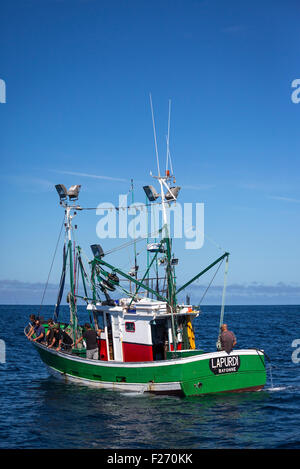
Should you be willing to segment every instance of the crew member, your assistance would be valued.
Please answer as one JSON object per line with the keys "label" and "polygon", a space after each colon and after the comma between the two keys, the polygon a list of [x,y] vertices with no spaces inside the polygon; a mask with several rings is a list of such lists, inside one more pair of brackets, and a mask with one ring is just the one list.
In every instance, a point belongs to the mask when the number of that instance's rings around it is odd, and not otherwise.
{"label": "crew member", "polygon": [[43,326],[41,324],[39,319],[38,318],[35,322],[35,325],[34,332],[36,336],[32,341],[39,342],[39,343],[43,341],[45,337],[45,330]]}
{"label": "crew member", "polygon": [[89,359],[93,359],[97,360],[99,355],[97,339],[97,336],[100,336],[101,330],[102,329],[98,329],[97,333],[95,330],[91,329],[91,327],[89,323],[84,324],[85,330],[83,334],[80,338],[75,341],[74,346],[75,347],[76,347],[78,343],[82,341],[84,339],[86,343],[86,358]]}
{"label": "crew member", "polygon": [[230,353],[235,345],[237,344],[236,338],[233,332],[228,330],[227,324],[222,324],[221,329],[220,341],[221,343],[221,350],[225,350],[228,353]]}

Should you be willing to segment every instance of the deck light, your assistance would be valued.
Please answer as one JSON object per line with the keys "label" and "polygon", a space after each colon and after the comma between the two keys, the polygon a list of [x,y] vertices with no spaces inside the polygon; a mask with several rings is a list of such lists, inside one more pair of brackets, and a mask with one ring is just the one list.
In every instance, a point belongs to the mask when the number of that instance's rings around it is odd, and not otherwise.
{"label": "deck light", "polygon": [[81,186],[82,185],[74,185],[70,187],[67,193],[70,200],[77,200],[78,198],[79,193]]}
{"label": "deck light", "polygon": [[147,244],[147,251],[154,253],[153,252],[165,253],[166,251],[164,247],[161,243],[151,243]]}
{"label": "deck light", "polygon": [[171,187],[167,193],[166,192],[165,198],[166,200],[171,201],[175,199],[176,201],[179,192],[181,188],[182,187],[176,186],[175,187]]}
{"label": "deck light", "polygon": [[95,257],[101,258],[104,257],[104,253],[102,248],[99,244],[95,244],[90,246],[94,256]]}
{"label": "deck light", "polygon": [[149,185],[151,186],[143,186],[143,188],[149,201],[155,201],[159,196],[159,195],[153,186]]}
{"label": "deck light", "polygon": [[56,190],[60,198],[60,200],[64,200],[66,199],[68,194],[67,191],[66,187],[62,184],[58,184],[56,185],[55,186]]}

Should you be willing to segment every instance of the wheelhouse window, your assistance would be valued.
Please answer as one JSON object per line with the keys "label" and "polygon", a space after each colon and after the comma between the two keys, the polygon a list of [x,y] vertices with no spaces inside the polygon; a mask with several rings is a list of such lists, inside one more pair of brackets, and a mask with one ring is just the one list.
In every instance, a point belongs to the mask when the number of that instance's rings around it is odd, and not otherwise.
{"label": "wheelhouse window", "polygon": [[96,319],[98,327],[103,330],[104,328],[104,322],[103,311],[99,311],[99,309],[96,313]]}
{"label": "wheelhouse window", "polygon": [[128,332],[135,332],[135,323],[133,322],[125,322],[125,331]]}

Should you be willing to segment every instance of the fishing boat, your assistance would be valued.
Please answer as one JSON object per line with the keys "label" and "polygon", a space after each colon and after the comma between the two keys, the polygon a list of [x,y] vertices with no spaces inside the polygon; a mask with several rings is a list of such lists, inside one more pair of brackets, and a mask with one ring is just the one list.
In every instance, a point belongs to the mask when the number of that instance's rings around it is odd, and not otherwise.
{"label": "fishing boat", "polygon": [[[70,322],[58,325],[71,339],[72,346],[49,348],[46,343],[34,341],[32,335],[30,340],[51,373],[68,381],[114,390],[148,393],[178,394],[184,396],[198,396],[212,393],[254,391],[262,389],[266,381],[265,355],[261,349],[233,349],[228,353],[220,348],[220,334],[224,316],[225,281],[222,300],[218,338],[215,351],[206,351],[196,348],[193,322],[201,312],[190,304],[179,303],[177,295],[215,266],[225,261],[225,275],[228,268],[229,252],[224,253],[180,287],[176,286],[175,270],[178,261],[174,256],[167,215],[167,211],[172,203],[176,202],[180,188],[172,185],[175,176],[168,170],[162,176],[158,166],[158,176],[153,176],[158,184],[159,192],[152,186],[143,186],[150,204],[156,203],[159,196],[163,217],[163,225],[159,232],[160,238],[153,243],[147,243],[147,267],[142,277],[138,278],[137,262],[131,272],[126,272],[107,261],[109,256],[98,243],[91,245],[93,255],[87,270],[82,259],[82,248],[73,241],[73,219],[78,211],[85,210],[77,203],[80,186],[72,186],[68,191],[62,183],[55,186],[65,213],[65,239],[63,249],[63,264],[57,302],[54,309],[53,320],[58,323],[60,304],[64,290],[66,275],[69,270],[70,291],[67,296],[70,312]],[[81,299],[85,302],[91,326],[98,334],[98,359],[87,358],[85,342],[78,343],[83,330],[78,313],[78,303]],[[152,267],[158,260],[164,271],[164,288],[158,288],[158,280],[155,286],[151,283],[149,274]],[[79,295],[78,285],[80,280],[84,294]],[[118,297],[113,300],[111,292],[118,293]],[[128,282],[129,288],[124,288],[124,282]],[[42,324],[47,331],[47,321]]]}

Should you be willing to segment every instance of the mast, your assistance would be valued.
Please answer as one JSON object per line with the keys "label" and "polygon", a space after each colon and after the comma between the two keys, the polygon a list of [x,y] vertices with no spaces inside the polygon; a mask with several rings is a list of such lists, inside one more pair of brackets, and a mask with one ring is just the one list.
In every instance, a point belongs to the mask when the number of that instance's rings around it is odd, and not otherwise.
{"label": "mast", "polygon": [[65,282],[66,266],[67,261],[68,253],[66,249],[66,245],[64,242],[63,251],[63,264],[60,282],[59,290],[53,316],[55,323],[58,319],[59,312],[60,306],[61,301],[64,289]]}
{"label": "mast", "polygon": [[72,219],[74,215],[71,214],[71,207],[67,205],[66,210],[66,224],[67,244],[67,248],[69,255],[70,290],[69,298],[70,314],[70,322],[73,328],[73,332],[74,340],[76,340],[77,330],[78,325],[77,316],[77,312],[75,294],[75,274],[73,262],[72,251]]}
{"label": "mast", "polygon": [[[164,185],[168,190],[167,194],[172,194],[172,192],[168,186],[167,181],[169,177],[168,171],[166,171],[166,176],[163,177],[159,176],[157,178],[159,182],[161,190],[162,207],[163,217],[163,226],[164,240],[166,245],[167,263],[166,269],[167,285],[168,297],[171,314],[172,331],[174,351],[177,352],[177,326],[175,317],[177,302],[176,290],[174,281],[173,270],[174,268],[171,263],[171,253],[172,246],[168,224],[167,214],[166,209],[168,205],[166,198],[166,195],[164,191]],[[176,202],[175,195],[173,197]]]}
{"label": "mast", "polygon": [[[77,307],[75,286],[76,268],[75,258],[73,264],[72,234],[73,230],[72,221],[77,214],[76,210],[81,210],[81,207],[74,203],[78,200],[78,196],[80,189],[80,185],[71,186],[68,192],[63,184],[59,184],[55,186],[60,198],[60,204],[65,210],[65,232],[66,232],[64,248],[64,271],[66,267],[67,258],[69,258],[69,269],[70,291],[67,296],[67,300],[69,304],[70,312],[70,322],[73,332],[73,340],[75,341],[77,337],[78,329]],[[62,283],[61,281],[61,285],[60,298],[63,294],[64,278]],[[63,273],[64,277],[65,273]]]}
{"label": "mast", "polygon": [[[173,342],[175,352],[177,349],[177,340],[176,321],[174,315],[176,311],[177,302],[176,291],[173,272],[173,267],[171,263],[171,254],[172,246],[168,224],[167,214],[166,210],[170,202],[175,201],[180,188],[181,187],[169,187],[168,183],[171,178],[168,168],[168,162],[170,158],[170,163],[171,165],[170,150],[169,152],[170,129],[171,99],[169,102],[168,123],[167,142],[166,172],[164,177],[161,175],[157,145],[155,123],[151,93],[150,96],[150,102],[153,128],[155,148],[156,155],[158,176],[152,176],[159,181],[163,218],[163,238],[166,248],[166,256],[167,264],[166,269],[168,305],[171,313],[172,329]],[[145,186],[144,189],[149,200],[152,201],[156,200],[159,196],[152,186]],[[167,191],[165,194],[165,188]]]}

